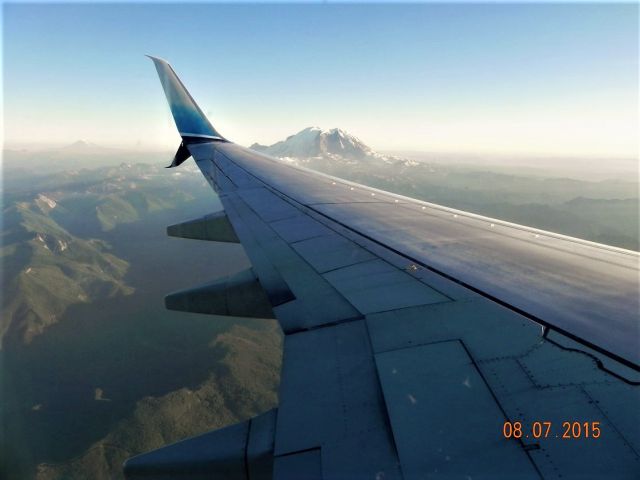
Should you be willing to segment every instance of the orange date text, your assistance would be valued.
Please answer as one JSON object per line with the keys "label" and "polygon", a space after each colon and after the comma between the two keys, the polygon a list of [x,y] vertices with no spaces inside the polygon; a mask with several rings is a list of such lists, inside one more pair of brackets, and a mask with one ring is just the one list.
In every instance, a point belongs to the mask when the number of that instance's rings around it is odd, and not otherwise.
{"label": "orange date text", "polygon": [[596,421],[564,421],[558,426],[549,421],[536,421],[528,423],[517,421],[505,421],[502,430],[503,436],[508,439],[523,439],[531,438],[535,439],[546,438],[575,439],[589,438],[598,439],[601,435],[600,422]]}

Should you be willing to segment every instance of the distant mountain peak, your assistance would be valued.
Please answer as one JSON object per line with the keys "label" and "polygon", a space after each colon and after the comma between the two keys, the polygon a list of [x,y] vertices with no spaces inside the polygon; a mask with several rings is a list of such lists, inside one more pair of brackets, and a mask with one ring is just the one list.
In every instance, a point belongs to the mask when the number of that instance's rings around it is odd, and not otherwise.
{"label": "distant mountain peak", "polygon": [[371,160],[380,160],[387,161],[387,157],[376,153],[368,146],[356,137],[340,128],[323,129],[316,126],[310,126],[288,137],[284,140],[269,146],[254,144],[250,148],[278,157],[305,161],[311,158],[319,158],[330,159],[338,161],[355,162]]}
{"label": "distant mountain peak", "polygon": [[97,147],[97,145],[91,143],[85,140],[81,139],[80,139],[62,148],[69,149],[82,149],[90,147]]}
{"label": "distant mountain peak", "polygon": [[329,164],[342,165],[348,164],[355,165],[370,166],[376,164],[381,165],[394,165],[406,167],[412,167],[418,164],[414,161],[388,155],[384,155],[376,152],[355,136],[340,128],[323,129],[316,126],[310,126],[288,137],[284,140],[269,146],[254,143],[250,148],[285,160],[294,163],[303,163],[318,169],[323,170],[318,161],[330,168]]}
{"label": "distant mountain peak", "polygon": [[93,154],[110,153],[114,152],[114,149],[96,144],[82,139],[80,139],[59,149],[60,151],[65,153],[80,154]]}

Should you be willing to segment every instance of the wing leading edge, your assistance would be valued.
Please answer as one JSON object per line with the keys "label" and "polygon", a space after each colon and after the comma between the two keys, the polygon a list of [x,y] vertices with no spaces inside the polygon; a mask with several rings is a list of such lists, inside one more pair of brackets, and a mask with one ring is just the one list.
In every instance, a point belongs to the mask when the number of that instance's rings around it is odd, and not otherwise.
{"label": "wing leading edge", "polygon": [[[637,402],[640,398],[637,383],[637,255],[519,226],[433,205],[290,166],[217,138],[195,140],[183,135],[184,144],[220,198],[233,231],[246,250],[260,286],[285,334],[279,408],[255,429],[246,423],[190,440],[199,456],[186,459],[182,443],[131,459],[124,468],[129,479],[166,471],[171,478],[227,472],[225,459],[237,466],[237,478],[310,478],[419,478],[425,475],[552,478],[561,475],[634,477],[640,461]],[[607,442],[583,439],[559,441],[554,437],[566,420],[597,421],[608,433]],[[504,421],[521,421],[525,426],[543,418],[555,426],[550,438],[505,439],[502,434]],[[181,90],[176,97],[190,100],[195,111],[204,117],[166,62],[153,59],[165,87]],[[602,340],[602,332],[594,327],[609,314],[627,342]],[[260,437],[263,469],[257,469],[250,451]],[[597,293],[603,285],[618,291]],[[596,292],[596,302],[584,302]],[[593,311],[599,300],[607,305]],[[224,446],[237,445],[232,453]],[[538,324],[546,325],[543,336]],[[577,259],[587,260],[586,268]]]}

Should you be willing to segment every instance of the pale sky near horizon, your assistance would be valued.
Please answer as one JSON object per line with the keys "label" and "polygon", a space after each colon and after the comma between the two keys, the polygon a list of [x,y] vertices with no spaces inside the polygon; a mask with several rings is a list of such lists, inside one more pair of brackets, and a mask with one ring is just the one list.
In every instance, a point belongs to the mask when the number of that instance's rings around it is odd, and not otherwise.
{"label": "pale sky near horizon", "polygon": [[95,4],[3,4],[3,60],[4,132],[6,145],[25,143],[69,143],[81,138],[102,145],[175,147],[180,143],[152,63],[143,56],[147,53],[167,58],[219,132],[245,146],[256,141],[267,145],[312,125],[343,128],[378,150],[405,150],[638,157],[638,4],[624,4],[236,4]]}

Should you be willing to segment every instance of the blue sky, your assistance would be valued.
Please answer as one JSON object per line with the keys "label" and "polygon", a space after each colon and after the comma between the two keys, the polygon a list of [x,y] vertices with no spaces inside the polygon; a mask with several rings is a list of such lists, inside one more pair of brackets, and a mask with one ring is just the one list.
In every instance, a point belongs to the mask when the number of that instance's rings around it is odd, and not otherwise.
{"label": "blue sky", "polygon": [[175,146],[178,140],[152,63],[142,55],[148,53],[168,59],[216,128],[227,137],[242,144],[271,143],[311,125],[345,128],[376,149],[637,156],[638,102],[638,6],[593,4],[410,4],[406,5],[196,4],[185,6],[170,4],[4,4],[3,18],[5,142],[68,143],[80,138],[109,145]]}

